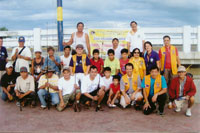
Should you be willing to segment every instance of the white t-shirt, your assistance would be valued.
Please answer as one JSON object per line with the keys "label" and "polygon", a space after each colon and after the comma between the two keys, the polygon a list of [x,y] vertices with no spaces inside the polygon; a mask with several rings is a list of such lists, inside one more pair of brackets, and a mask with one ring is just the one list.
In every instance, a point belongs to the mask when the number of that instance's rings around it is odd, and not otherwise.
{"label": "white t-shirt", "polygon": [[117,49],[113,50],[115,51],[115,57],[119,59],[121,58],[121,50],[124,48],[122,46],[118,45]]}
{"label": "white t-shirt", "polygon": [[30,90],[31,91],[35,91],[35,84],[33,76],[29,75],[28,76],[26,79],[23,79],[20,75],[16,80],[16,84],[14,89],[24,93],[28,92]]}
{"label": "white t-shirt", "polygon": [[108,80],[105,76],[102,78],[105,85],[105,89],[106,91],[110,89],[109,86],[110,88],[110,84],[112,84],[113,77],[111,75],[109,79]]}
{"label": "white t-shirt", "polygon": [[61,62],[63,62],[63,69],[65,67],[69,67],[70,62],[72,55],[71,57],[71,53],[67,58],[63,55],[61,56],[60,57]]}
{"label": "white t-shirt", "polygon": [[134,51],[133,50],[133,49],[138,48],[139,48],[142,53],[143,49],[143,42],[141,41],[145,40],[144,37],[145,39],[144,33],[140,30],[139,29],[136,33],[132,34],[130,33],[133,31],[128,32],[127,36],[126,37],[126,41],[131,43],[130,46],[130,52]]}
{"label": "white t-shirt", "polygon": [[[81,84],[82,82],[81,87],[81,93],[87,93],[85,92],[90,93],[96,90],[97,89],[99,82],[100,84],[100,87],[105,86],[101,76],[98,74],[93,81],[91,81],[90,76],[90,75],[85,76],[82,81]],[[99,81],[100,79],[100,82]]]}
{"label": "white t-shirt", "polygon": [[[15,66],[15,70],[16,72],[20,72],[20,68],[24,66],[24,67],[28,68],[27,69],[29,73],[29,61],[19,58],[17,58],[16,65]],[[31,57],[30,58],[32,57],[30,49],[26,46],[20,55],[27,57]],[[12,51],[11,58],[15,53],[16,49],[18,49],[18,54],[20,52],[22,48],[18,47],[15,47]]]}
{"label": "white t-shirt", "polygon": [[[61,90],[62,90],[62,95],[65,96],[63,95],[74,93],[72,92],[76,89],[74,88],[75,82],[75,77],[73,76],[71,76],[69,80],[64,79],[64,77],[60,78],[58,82],[58,89]],[[77,83],[76,83],[77,85],[79,84]]]}

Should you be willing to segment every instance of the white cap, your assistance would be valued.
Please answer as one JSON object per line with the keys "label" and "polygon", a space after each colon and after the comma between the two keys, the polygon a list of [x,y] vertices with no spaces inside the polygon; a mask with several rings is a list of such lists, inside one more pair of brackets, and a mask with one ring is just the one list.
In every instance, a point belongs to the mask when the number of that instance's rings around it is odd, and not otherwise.
{"label": "white cap", "polygon": [[178,68],[178,72],[186,72],[186,68],[183,66],[179,66]]}
{"label": "white cap", "polygon": [[6,64],[6,68],[8,68],[13,67],[12,63],[9,62]]}

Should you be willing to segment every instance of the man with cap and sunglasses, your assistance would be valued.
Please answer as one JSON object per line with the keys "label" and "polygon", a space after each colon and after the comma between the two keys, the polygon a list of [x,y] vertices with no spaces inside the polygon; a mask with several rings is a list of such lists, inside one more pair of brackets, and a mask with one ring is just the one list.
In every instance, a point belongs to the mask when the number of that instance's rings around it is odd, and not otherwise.
{"label": "man with cap and sunglasses", "polygon": [[41,108],[44,109],[47,107],[47,102],[46,104],[45,98],[47,97],[48,93],[48,88],[49,90],[49,91],[51,99],[51,103],[52,105],[56,105],[59,104],[58,86],[58,82],[59,78],[58,75],[54,74],[55,72],[55,70],[51,67],[49,65],[49,67],[44,68],[45,74],[41,76],[39,80],[38,91],[37,93],[41,103]]}
{"label": "man with cap and sunglasses", "polygon": [[169,93],[170,99],[172,102],[173,103],[171,107],[169,108],[175,107],[175,112],[180,112],[182,107],[186,100],[188,103],[188,107],[186,111],[186,116],[190,117],[192,115],[191,110],[192,105],[193,107],[194,101],[194,96],[196,93],[196,87],[194,83],[192,78],[186,75],[186,70],[184,66],[179,66],[178,69],[178,77],[172,79],[169,89]]}
{"label": "man with cap and sunglasses", "polygon": [[28,98],[30,102],[31,100],[31,107],[34,107],[35,105],[35,101],[36,97],[35,92],[35,86],[34,79],[32,75],[28,74],[28,69],[24,66],[20,68],[20,76],[17,78],[15,87],[14,91],[15,89],[16,96],[18,103],[17,101],[17,106],[21,106],[20,105],[19,101],[21,101],[22,106],[25,106],[27,102],[27,100]]}
{"label": "man with cap and sunglasses", "polygon": [[12,101],[15,96],[14,88],[15,86],[16,80],[19,75],[19,74],[13,71],[13,66],[9,61],[6,65],[6,73],[2,76],[1,80],[2,90],[3,90],[2,95],[2,100],[6,101],[7,100]]}
{"label": "man with cap and sunglasses", "polygon": [[12,51],[11,58],[14,62],[13,65],[15,71],[19,73],[20,72],[20,68],[23,66],[25,66],[26,67],[28,72],[29,72],[29,61],[31,61],[31,53],[30,49],[26,46],[24,46],[25,42],[25,38],[22,36],[20,36],[18,42],[19,42],[19,46],[15,47]]}

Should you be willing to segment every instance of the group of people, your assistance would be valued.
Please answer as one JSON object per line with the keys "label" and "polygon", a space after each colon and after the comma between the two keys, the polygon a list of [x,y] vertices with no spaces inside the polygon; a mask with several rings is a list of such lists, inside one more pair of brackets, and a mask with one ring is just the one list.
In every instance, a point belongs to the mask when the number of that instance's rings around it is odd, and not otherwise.
{"label": "group of people", "polygon": [[[77,32],[73,33],[70,40],[67,42],[63,42],[64,48],[64,55],[60,56],[60,57],[55,54],[55,50],[51,46],[47,48],[48,56],[44,58],[40,49],[34,51],[35,56],[32,60],[30,49],[26,46],[24,46],[25,41],[25,37],[19,37],[19,46],[13,49],[11,56],[13,63],[7,61],[8,54],[5,47],[2,46],[3,42],[3,38],[0,38],[0,70],[2,94],[2,99],[5,101],[11,101],[16,100],[18,106],[24,106],[30,103],[31,107],[35,107],[38,99],[39,99],[42,109],[47,108],[47,99],[50,95],[50,101],[52,106],[55,106],[58,111],[62,111],[68,106],[73,104],[74,111],[81,111],[82,104],[86,108],[90,108],[93,104],[91,103],[96,103],[96,111],[103,110],[102,105],[105,102],[110,108],[114,108],[117,106],[124,108],[133,107],[137,110],[143,110],[144,115],[149,115],[157,110],[158,114],[163,115],[165,104],[168,103],[168,108],[173,109],[177,112],[180,112],[185,102],[188,102],[188,107],[186,111],[186,116],[192,116],[191,108],[194,103],[194,96],[196,92],[196,88],[194,83],[192,77],[188,76],[186,69],[180,62],[177,48],[170,43],[171,39],[168,35],[163,37],[164,46],[160,48],[159,52],[154,51],[151,42],[144,40],[144,34],[137,27],[137,23],[133,21],[130,23],[131,29],[126,38],[127,44],[126,48],[120,47],[118,38],[114,38],[112,41],[113,47],[107,51],[107,56],[105,60],[100,57],[100,53],[98,49],[95,49],[91,52],[90,44],[88,34],[83,32],[84,25],[81,21],[77,25]],[[28,65],[31,60],[31,69]]]}

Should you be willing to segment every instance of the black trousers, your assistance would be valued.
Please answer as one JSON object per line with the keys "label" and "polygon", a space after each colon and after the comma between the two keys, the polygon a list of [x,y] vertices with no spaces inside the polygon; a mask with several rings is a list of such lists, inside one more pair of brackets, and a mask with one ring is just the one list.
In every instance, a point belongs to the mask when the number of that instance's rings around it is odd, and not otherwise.
{"label": "black trousers", "polygon": [[[159,106],[158,110],[162,113],[163,113],[166,100],[167,96],[165,92],[164,94],[158,96],[157,98],[157,102]],[[154,102],[152,102],[152,97],[149,96],[148,99],[149,103],[151,107],[150,109],[148,106],[147,110],[145,110],[142,112],[146,115],[148,115],[152,113],[156,108],[156,106]]]}
{"label": "black trousers", "polygon": [[[92,101],[93,100],[83,94],[81,95],[81,99],[80,99],[83,104],[84,104],[88,101]],[[99,89],[98,89],[94,90],[94,91],[89,93],[90,95],[95,96],[97,95]]]}
{"label": "black trousers", "polygon": [[31,92],[31,93],[27,95],[21,99],[20,100],[17,96],[16,99],[18,102],[23,102],[21,101],[27,100],[31,102],[34,101],[36,101],[36,96],[35,92]]}

